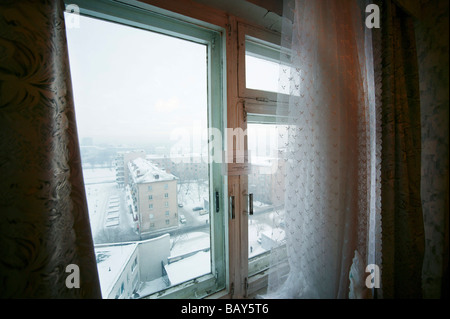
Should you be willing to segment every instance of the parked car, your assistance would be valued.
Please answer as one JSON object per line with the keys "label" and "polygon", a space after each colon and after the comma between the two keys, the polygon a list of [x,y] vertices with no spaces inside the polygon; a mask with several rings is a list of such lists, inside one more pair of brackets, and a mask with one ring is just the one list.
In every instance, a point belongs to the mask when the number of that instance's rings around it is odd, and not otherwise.
{"label": "parked car", "polygon": [[204,210],[203,209],[203,207],[195,207],[191,210],[196,211]]}
{"label": "parked car", "polygon": [[186,224],[186,219],[184,215],[180,214],[179,219],[180,219],[180,223],[184,224],[185,222]]}

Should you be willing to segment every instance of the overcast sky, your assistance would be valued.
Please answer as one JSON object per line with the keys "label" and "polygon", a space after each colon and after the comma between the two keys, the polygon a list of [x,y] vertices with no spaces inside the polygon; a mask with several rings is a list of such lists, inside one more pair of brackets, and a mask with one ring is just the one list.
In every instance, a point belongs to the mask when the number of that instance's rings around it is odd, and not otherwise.
{"label": "overcast sky", "polygon": [[191,128],[193,124],[201,122],[206,126],[207,114],[207,71],[206,46],[143,30],[81,16],[78,28],[67,28],[70,64],[78,129],[81,138],[88,136],[96,138],[105,136],[114,137],[144,137],[150,141],[169,138],[171,130],[184,126]]}

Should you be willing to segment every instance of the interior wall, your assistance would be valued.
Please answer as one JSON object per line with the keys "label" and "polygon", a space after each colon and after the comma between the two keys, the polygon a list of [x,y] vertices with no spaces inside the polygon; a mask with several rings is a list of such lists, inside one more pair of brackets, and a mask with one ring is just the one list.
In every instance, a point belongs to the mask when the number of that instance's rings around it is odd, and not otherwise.
{"label": "interior wall", "polygon": [[425,229],[425,258],[423,270],[423,292],[425,298],[439,298],[441,293],[442,274],[444,269],[448,269],[448,199],[449,189],[448,185],[449,125],[449,47],[448,43],[449,35],[449,0],[423,0],[420,17],[416,21],[415,25],[420,84],[422,140],[422,168],[421,191]]}

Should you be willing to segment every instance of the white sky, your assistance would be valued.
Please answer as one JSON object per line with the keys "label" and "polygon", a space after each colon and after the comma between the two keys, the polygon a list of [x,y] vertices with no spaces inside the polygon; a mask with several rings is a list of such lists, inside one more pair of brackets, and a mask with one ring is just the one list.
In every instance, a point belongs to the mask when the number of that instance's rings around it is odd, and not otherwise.
{"label": "white sky", "polygon": [[67,28],[70,64],[79,137],[117,137],[144,138],[149,141],[169,140],[170,133],[174,128],[185,127],[191,129],[194,123],[201,123],[206,126],[207,116],[207,71],[206,46],[151,32],[91,18],[80,16],[79,27]]}

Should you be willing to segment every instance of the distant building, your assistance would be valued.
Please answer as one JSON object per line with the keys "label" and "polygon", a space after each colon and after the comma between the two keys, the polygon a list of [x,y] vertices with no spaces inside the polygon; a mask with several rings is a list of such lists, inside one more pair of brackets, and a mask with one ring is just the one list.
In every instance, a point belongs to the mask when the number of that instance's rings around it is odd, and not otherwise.
{"label": "distant building", "polygon": [[128,171],[128,162],[137,158],[145,158],[146,154],[142,149],[137,151],[130,151],[118,152],[115,160],[116,174],[116,180],[117,184],[121,187],[127,186],[129,182]]}
{"label": "distant building", "polygon": [[142,158],[137,158],[128,163],[129,179],[129,189],[132,206],[132,212],[137,213],[137,219],[140,234],[153,233],[160,230],[174,228],[178,227],[177,177],[159,168],[150,162]]}
{"label": "distant building", "polygon": [[167,156],[158,155],[152,154],[154,155],[147,155],[146,159],[150,161],[166,171],[171,173],[179,177],[180,181],[195,180],[208,180],[208,159],[207,155],[197,154],[187,154]]}

